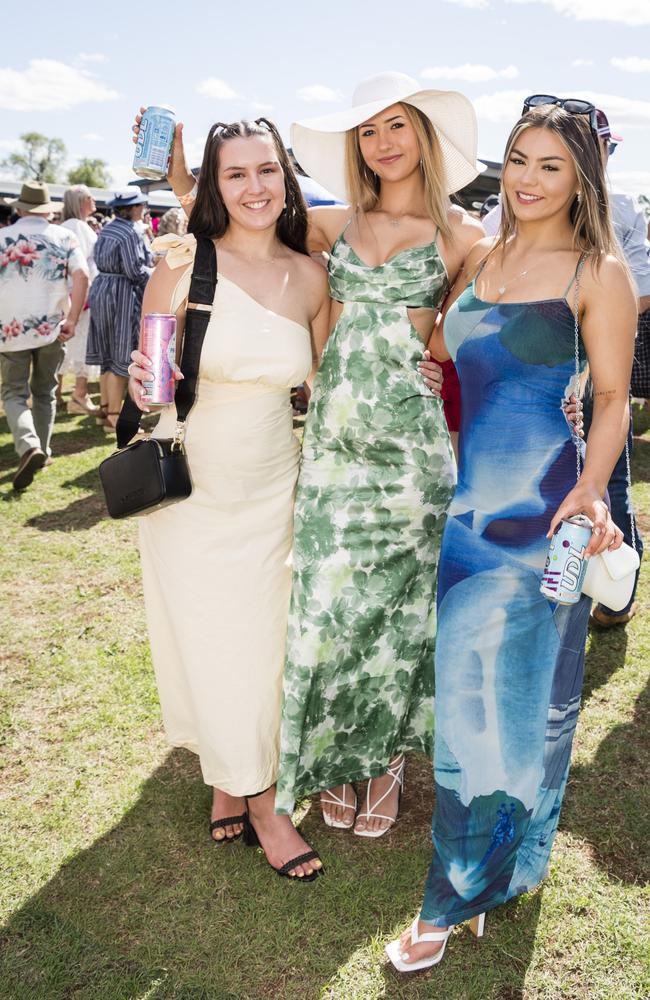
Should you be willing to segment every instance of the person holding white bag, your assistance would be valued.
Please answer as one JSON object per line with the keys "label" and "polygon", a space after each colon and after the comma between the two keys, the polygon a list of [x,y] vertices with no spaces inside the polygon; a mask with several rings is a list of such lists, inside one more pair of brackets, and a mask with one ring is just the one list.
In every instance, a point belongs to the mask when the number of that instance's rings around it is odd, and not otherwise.
{"label": "person holding white bag", "polygon": [[[546,875],[566,784],[582,686],[585,642],[591,602],[585,591],[573,605],[554,603],[539,592],[550,537],[562,520],[584,513],[594,524],[585,555],[592,566],[591,597],[608,577],[607,560],[633,584],[635,552],[621,548],[622,536],[603,500],[610,473],[623,447],[629,420],[628,390],[637,313],[633,285],[613,232],[597,132],[596,109],[588,102],[535,95],[527,100],[507,143],[502,180],[503,217],[498,238],[479,241],[471,251],[428,347],[437,360],[454,359],[461,387],[458,484],[444,531],[438,577],[438,628],[435,659],[435,806],[432,835],[434,850],[420,915],[386,950],[396,969],[406,973],[440,963],[454,926],[467,921],[479,937],[483,932],[485,912],[535,887]],[[594,414],[584,464],[577,462],[575,441],[561,407],[588,363],[594,387]]]}

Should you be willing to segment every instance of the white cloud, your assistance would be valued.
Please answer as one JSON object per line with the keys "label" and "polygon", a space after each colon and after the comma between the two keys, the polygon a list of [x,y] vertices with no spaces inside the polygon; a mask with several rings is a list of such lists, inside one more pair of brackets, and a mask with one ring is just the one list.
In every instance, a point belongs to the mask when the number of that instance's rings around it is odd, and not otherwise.
{"label": "white cloud", "polygon": [[312,103],[327,103],[338,102],[343,99],[342,93],[327,86],[319,84],[315,84],[302,87],[298,90],[297,95],[300,100]]}
{"label": "white cloud", "polygon": [[89,132],[82,134],[81,138],[84,140],[94,142],[103,142],[105,137],[97,133]]}
{"label": "white cloud", "polygon": [[196,139],[184,141],[184,148],[187,161],[191,168],[200,166],[202,162],[204,149],[207,137],[205,135]]}
{"label": "white cloud", "polygon": [[613,171],[609,168],[608,172],[611,183],[614,190],[620,190],[626,193],[634,195],[644,194],[650,196],[650,171]]}
{"label": "white cloud", "polygon": [[251,108],[253,110],[261,115],[265,115],[273,111],[274,108],[272,104],[265,103],[254,98],[250,103]]}
{"label": "white cloud", "polygon": [[17,70],[10,68],[0,68],[0,108],[15,111],[66,110],[85,102],[101,102],[116,99],[120,94],[109,88],[85,71],[67,65],[59,61],[48,59],[33,59],[25,70]]}
{"label": "white cloud", "polygon": [[530,90],[505,90],[483,95],[472,100],[479,120],[484,120],[495,123],[514,124],[521,114],[524,100],[529,94]]}
{"label": "white cloud", "polygon": [[[609,21],[634,26],[650,24],[650,3],[646,0],[617,0],[616,4],[610,0],[504,0],[512,4],[545,4],[552,7],[557,13],[571,17],[579,21]],[[489,0],[445,0],[445,2],[472,9],[487,9],[493,6]]]}
{"label": "white cloud", "polygon": [[643,73],[650,72],[650,59],[633,56],[622,58],[616,57],[610,58],[610,64],[616,68],[631,73]]}
{"label": "white cloud", "polygon": [[520,4],[542,3],[552,7],[556,12],[573,18],[579,21],[609,21],[634,26],[650,24],[650,3],[646,0],[618,0],[614,3],[610,0],[506,0],[506,2]]}
{"label": "white cloud", "polygon": [[[579,96],[605,111],[614,131],[618,131],[621,127],[644,128],[650,127],[650,101],[638,100],[611,94],[581,90]],[[522,90],[504,90],[476,97],[473,102],[478,118],[495,123],[514,124],[521,114],[523,102],[530,92]]]}
{"label": "white cloud", "polygon": [[450,81],[457,80],[478,83],[487,82],[498,78],[513,79],[519,77],[519,71],[516,66],[511,65],[499,70],[483,64],[465,64],[453,67],[445,66],[430,67],[423,69],[420,73],[421,78],[429,80],[439,80]]}
{"label": "white cloud", "polygon": [[571,66],[576,68],[581,67],[590,67],[594,65],[594,59],[577,58],[572,61]]}
{"label": "white cloud", "polygon": [[76,60],[83,62],[100,63],[104,63],[108,62],[108,57],[102,53],[79,53]]}
{"label": "white cloud", "polygon": [[241,96],[224,80],[214,77],[208,77],[197,85],[196,89],[197,93],[208,98],[216,100],[241,100]]}
{"label": "white cloud", "polygon": [[614,132],[618,132],[623,127],[642,128],[650,128],[650,101],[638,100],[620,96],[591,91],[581,92],[580,96],[591,102],[605,111]]}

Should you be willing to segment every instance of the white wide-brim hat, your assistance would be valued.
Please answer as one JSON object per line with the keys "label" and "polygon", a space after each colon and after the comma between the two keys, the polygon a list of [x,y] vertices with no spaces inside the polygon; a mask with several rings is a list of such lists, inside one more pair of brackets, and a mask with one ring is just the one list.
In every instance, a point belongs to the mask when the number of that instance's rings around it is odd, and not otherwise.
{"label": "white wide-brim hat", "polygon": [[291,129],[292,150],[300,166],[328,190],[349,202],[350,196],[346,189],[345,158],[346,133],[395,103],[407,103],[419,109],[430,121],[440,142],[446,173],[448,194],[458,191],[472,181],[486,167],[476,162],[478,133],[476,115],[471,101],[458,91],[421,90],[416,80],[400,72],[386,72],[363,80],[354,90],[351,108],[323,116],[294,123]]}

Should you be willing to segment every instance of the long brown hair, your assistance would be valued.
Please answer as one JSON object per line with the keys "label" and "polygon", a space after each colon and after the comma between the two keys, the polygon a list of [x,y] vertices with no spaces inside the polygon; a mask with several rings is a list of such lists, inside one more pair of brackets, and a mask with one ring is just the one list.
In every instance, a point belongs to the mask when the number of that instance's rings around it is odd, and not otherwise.
{"label": "long brown hair", "polygon": [[[451,239],[451,229],[448,219],[449,201],[446,173],[442,151],[435,129],[426,115],[413,105],[402,102],[401,106],[415,133],[419,147],[424,186],[425,203],[428,213],[445,239]],[[351,205],[354,209],[363,212],[371,211],[378,203],[381,179],[368,167],[362,156],[357,127],[346,131],[346,156],[345,161],[346,183]]]}
{"label": "long brown hair", "polygon": [[189,233],[214,239],[224,235],[229,225],[229,217],[218,184],[218,172],[220,152],[224,144],[233,138],[248,138],[252,136],[271,136],[284,176],[286,204],[277,221],[276,228],[278,240],[293,250],[307,255],[307,207],[283,142],[275,125],[264,117],[254,121],[242,120],[227,124],[218,122],[211,127],[205,146],[198,182],[197,196],[189,219],[188,228]]}
{"label": "long brown hair", "polygon": [[[529,128],[547,129],[557,135],[570,154],[577,174],[580,194],[575,197],[570,207],[570,218],[573,228],[573,244],[576,251],[593,255],[595,266],[599,265],[605,254],[614,254],[628,270],[613,230],[603,161],[598,140],[592,133],[587,115],[572,114],[555,105],[543,105],[527,111],[514,126],[507,141],[503,162],[504,171],[519,137]],[[499,236],[490,253],[502,248],[515,233],[516,220],[502,181],[501,190],[502,212]]]}

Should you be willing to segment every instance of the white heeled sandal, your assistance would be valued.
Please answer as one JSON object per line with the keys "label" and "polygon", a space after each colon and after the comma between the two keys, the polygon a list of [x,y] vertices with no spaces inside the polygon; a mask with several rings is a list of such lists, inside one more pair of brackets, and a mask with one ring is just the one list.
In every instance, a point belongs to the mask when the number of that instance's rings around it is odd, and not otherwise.
{"label": "white heeled sandal", "polygon": [[[375,830],[359,830],[355,828],[354,834],[361,837],[378,838],[387,833],[396,823],[399,810],[404,779],[405,758],[403,754],[394,761],[390,762],[386,773],[393,779],[388,789],[375,804],[371,806],[370,798],[372,779],[368,781],[366,797],[366,807],[364,812],[358,814],[357,819],[362,818],[366,819],[377,818],[387,820],[390,825],[383,829]],[[396,783],[399,787],[398,808],[395,816],[387,816],[377,812],[378,808],[394,789]]]}
{"label": "white heeled sandal", "polygon": [[[325,790],[320,793],[320,799],[323,818],[326,825],[333,828],[349,830],[354,826],[358,802],[356,792],[352,789],[354,797],[353,803],[347,803],[346,798],[346,793],[348,785],[344,783],[343,788],[343,797],[341,798],[330,790]],[[328,804],[340,806],[346,809],[352,810],[353,814],[350,823],[343,820],[336,820],[332,818],[331,814],[322,809],[323,804]]]}
{"label": "white heeled sandal", "polygon": [[[455,926],[451,925],[445,930],[420,934],[418,930],[419,917],[416,917],[411,927],[411,947],[420,943],[431,942],[441,943],[441,947],[434,955],[426,957],[414,962],[404,962],[404,955],[408,955],[408,951],[403,951],[400,938],[391,942],[385,947],[385,951],[393,966],[402,973],[409,973],[433,967],[441,962],[445,951],[447,942]],[[485,913],[481,913],[469,921],[470,928],[477,938],[483,937],[485,922]]]}

